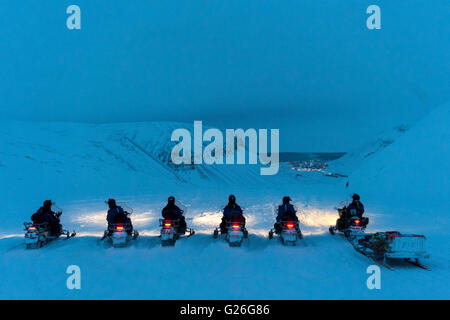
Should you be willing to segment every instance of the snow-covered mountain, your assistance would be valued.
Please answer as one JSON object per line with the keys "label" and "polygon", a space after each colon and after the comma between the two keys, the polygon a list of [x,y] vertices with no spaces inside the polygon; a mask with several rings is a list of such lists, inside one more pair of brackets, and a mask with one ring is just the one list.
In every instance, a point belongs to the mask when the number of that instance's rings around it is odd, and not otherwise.
{"label": "snow-covered mountain", "polygon": [[170,152],[175,143],[169,140],[173,130],[180,127],[190,128],[189,124],[169,123],[156,123],[132,123],[96,125],[73,123],[14,123],[4,124],[0,130],[0,140],[2,147],[0,161],[0,176],[3,181],[15,181],[10,185],[2,185],[3,191],[12,196],[18,193],[18,187],[32,191],[38,187],[52,193],[51,189],[57,189],[61,192],[72,193],[70,186],[90,194],[102,191],[112,192],[123,189],[128,185],[134,185],[150,181],[154,184],[170,184],[187,183],[192,184],[213,182],[218,183],[241,183],[260,182],[259,166],[191,165],[174,165],[170,158]]}
{"label": "snow-covered mountain", "polygon": [[388,130],[381,132],[374,137],[367,140],[364,144],[355,146],[343,156],[336,160],[331,162],[329,168],[331,172],[349,175],[369,159],[378,153],[398,139],[402,135],[410,129],[410,125],[402,124]]}
{"label": "snow-covered mountain", "polygon": [[450,187],[449,173],[450,169],[450,104],[448,103],[434,110],[424,119],[386,148],[370,157],[357,168],[349,178],[350,189],[359,192],[372,205],[384,210],[390,210],[393,216],[397,215],[399,221],[404,221],[412,225],[439,225],[435,228],[450,226],[450,202],[448,198]]}
{"label": "snow-covered mountain", "polygon": [[[174,165],[170,158],[170,152],[175,143],[170,141],[172,131],[180,127],[192,130],[192,124],[149,122],[143,123],[101,124],[92,125],[77,123],[12,123],[3,125],[0,134],[0,140],[3,146],[0,166],[5,168],[0,174],[18,174],[26,177],[24,170],[30,170],[39,175],[41,170],[46,170],[44,176],[48,179],[60,176],[69,179],[92,179],[91,172],[101,177],[126,173],[135,181],[135,175],[141,175],[153,179],[169,180],[173,182],[194,182],[198,179],[221,181],[247,182],[246,179],[253,180],[258,177],[253,173],[259,173],[257,169],[234,170],[236,166],[208,166]],[[121,175],[121,181],[126,183],[128,179]],[[45,183],[45,178],[40,181]]]}

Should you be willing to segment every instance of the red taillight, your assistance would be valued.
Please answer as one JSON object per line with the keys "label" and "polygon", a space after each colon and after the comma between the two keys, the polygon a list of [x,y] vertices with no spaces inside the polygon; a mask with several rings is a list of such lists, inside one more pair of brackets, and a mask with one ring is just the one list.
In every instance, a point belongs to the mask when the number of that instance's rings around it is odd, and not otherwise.
{"label": "red taillight", "polygon": [[232,228],[235,229],[239,229],[240,227],[240,225],[238,224],[233,224]]}
{"label": "red taillight", "polygon": [[166,227],[171,227],[171,223],[169,222],[165,222],[164,225]]}
{"label": "red taillight", "polygon": [[36,230],[36,227],[32,226],[27,229],[29,230]]}
{"label": "red taillight", "polygon": [[290,223],[288,223],[287,226],[289,228],[294,228],[294,224]]}
{"label": "red taillight", "polygon": [[124,229],[123,226],[116,226],[116,230],[123,230]]}
{"label": "red taillight", "polygon": [[358,225],[360,224],[360,220],[354,220],[354,223]]}

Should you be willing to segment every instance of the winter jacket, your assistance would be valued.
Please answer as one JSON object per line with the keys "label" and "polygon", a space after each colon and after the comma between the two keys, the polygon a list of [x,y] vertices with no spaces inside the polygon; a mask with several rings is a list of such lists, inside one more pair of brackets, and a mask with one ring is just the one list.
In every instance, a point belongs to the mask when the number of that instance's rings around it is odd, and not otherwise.
{"label": "winter jacket", "polygon": [[107,220],[108,224],[125,223],[130,223],[131,225],[131,221],[127,216],[127,215],[121,206],[116,206],[116,207],[109,210],[108,211],[107,216]]}
{"label": "winter jacket", "polygon": [[50,224],[50,225],[54,225],[59,223],[59,219],[57,218],[56,217],[56,213],[47,208],[41,207],[38,211],[31,216],[31,220],[35,223],[38,224],[46,222]]}
{"label": "winter jacket", "polygon": [[169,220],[181,220],[183,217],[183,210],[181,210],[178,206],[169,204],[163,208],[162,213],[163,218]]}
{"label": "winter jacket", "polygon": [[354,200],[353,202],[349,204],[347,208],[349,216],[351,216],[351,210],[354,209],[356,210],[356,215],[360,217],[362,217],[362,216],[364,212],[364,207],[362,203],[358,200]]}
{"label": "winter jacket", "polygon": [[243,216],[243,212],[240,206],[236,204],[229,204],[224,208],[223,213],[223,218],[227,220],[231,218],[233,214],[237,214]]}
{"label": "winter jacket", "polygon": [[283,204],[278,207],[278,212],[276,220],[279,222],[289,217],[294,218],[295,221],[299,221],[298,220],[294,206],[291,204]]}

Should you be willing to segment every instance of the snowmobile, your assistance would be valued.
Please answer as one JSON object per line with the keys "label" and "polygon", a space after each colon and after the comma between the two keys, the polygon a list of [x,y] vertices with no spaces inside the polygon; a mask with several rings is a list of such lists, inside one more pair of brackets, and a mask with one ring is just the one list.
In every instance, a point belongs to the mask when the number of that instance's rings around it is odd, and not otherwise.
{"label": "snowmobile", "polygon": [[339,218],[337,221],[335,226],[330,226],[329,229],[330,234],[334,235],[338,231],[343,233],[346,238],[352,238],[363,234],[366,228],[369,221],[368,217],[359,217],[355,209],[351,209],[349,213],[346,205],[340,208],[337,208],[339,214]]}
{"label": "snowmobile", "polygon": [[52,241],[60,238],[60,236],[66,236],[62,239],[68,239],[75,236],[77,232],[73,231],[71,234],[69,231],[62,229],[61,230],[59,235],[52,235],[49,226],[47,222],[37,224],[30,222],[24,222],[25,232],[25,243],[27,249],[35,249],[40,248]]}
{"label": "snowmobile", "polygon": [[[239,247],[242,245],[243,239],[248,238],[248,232],[243,222],[235,221],[226,221],[225,239],[228,243],[230,247]],[[214,230],[213,237],[215,240],[218,236],[220,227],[219,227]]]}
{"label": "snowmobile", "polygon": [[352,243],[356,250],[366,256],[385,267],[392,270],[393,268],[388,264],[387,259],[401,259],[407,262],[423,269],[429,270],[429,268],[422,264],[419,259],[425,259],[429,258],[429,254],[426,252],[425,243],[426,238],[422,235],[408,234],[402,234],[397,231],[390,231],[388,232],[379,232],[371,234],[367,234]]}
{"label": "snowmobile", "polygon": [[[110,224],[104,234],[100,241],[102,241],[106,239],[110,241],[110,242],[114,248],[127,247],[131,240],[136,240],[140,233],[135,229],[132,228],[131,222],[125,221],[120,221],[116,220],[114,224]],[[120,204],[120,206],[126,208],[124,212],[127,218],[133,213],[133,209],[128,207],[124,204]],[[130,219],[126,219],[130,221]]]}
{"label": "snowmobile", "polygon": [[115,224],[111,224],[104,234],[102,240],[106,238],[110,240],[114,248],[126,247],[131,240],[136,240],[139,234],[137,230],[132,230],[131,224],[127,223],[117,223]]}
{"label": "snowmobile", "polygon": [[280,239],[282,244],[290,246],[295,246],[297,242],[297,239],[303,239],[303,236],[299,227],[299,222],[294,220],[284,220],[279,222],[281,230],[277,230],[274,228],[269,231],[269,240],[273,239],[274,234],[278,234]]}
{"label": "snowmobile", "polygon": [[160,219],[161,233],[160,238],[161,236],[161,242],[162,246],[174,246],[177,240],[182,237],[186,235],[186,232],[188,232],[187,238],[191,236],[196,232],[191,228],[186,228],[185,232],[180,232],[179,227],[179,220]]}

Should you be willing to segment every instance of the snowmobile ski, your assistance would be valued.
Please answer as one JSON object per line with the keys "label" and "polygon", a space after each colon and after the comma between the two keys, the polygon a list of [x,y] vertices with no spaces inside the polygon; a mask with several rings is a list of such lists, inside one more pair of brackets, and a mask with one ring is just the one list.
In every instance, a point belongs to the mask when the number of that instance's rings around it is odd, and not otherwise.
{"label": "snowmobile ski", "polygon": [[69,232],[65,233],[62,233],[66,235],[65,239],[64,237],[63,240],[67,240],[76,236],[76,233],[74,229],[72,232],[72,233],[69,234]]}
{"label": "snowmobile ski", "polygon": [[367,257],[379,265],[389,270],[394,271],[394,268],[388,264],[387,263],[384,258],[382,259],[377,259],[373,254],[369,254],[363,250],[360,249],[353,245],[356,251],[363,255]]}
{"label": "snowmobile ski", "polygon": [[421,263],[417,260],[405,259],[406,262],[410,264],[420,268],[428,271],[433,271],[429,267]]}

